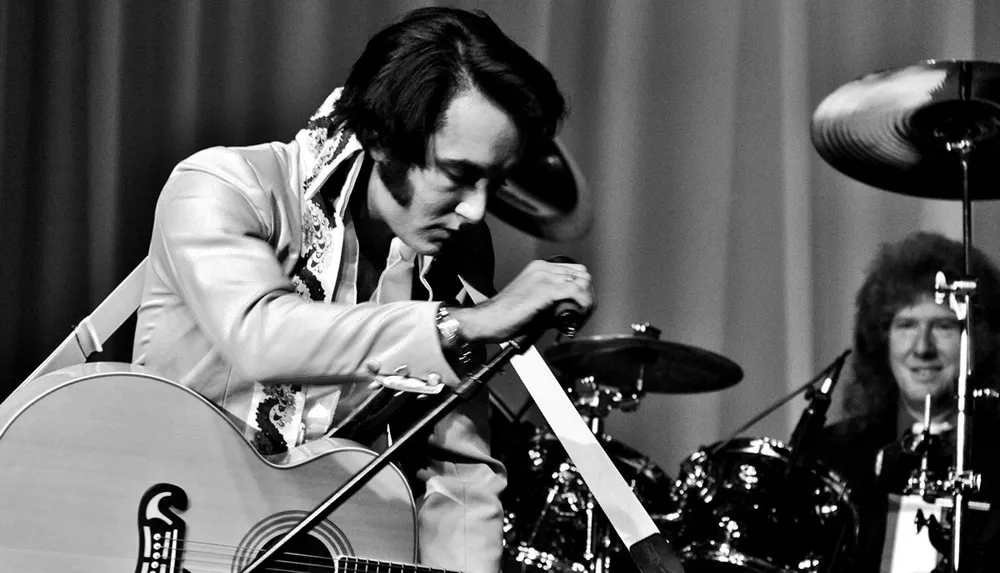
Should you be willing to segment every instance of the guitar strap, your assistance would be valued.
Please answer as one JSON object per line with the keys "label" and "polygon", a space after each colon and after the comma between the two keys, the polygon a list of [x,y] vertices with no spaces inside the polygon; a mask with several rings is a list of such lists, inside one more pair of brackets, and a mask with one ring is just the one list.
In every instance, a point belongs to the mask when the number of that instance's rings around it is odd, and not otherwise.
{"label": "guitar strap", "polygon": [[[632,548],[637,542],[661,534],[654,522],[626,482],[589,427],[584,421],[535,347],[531,346],[522,354],[514,356],[510,362],[555,435],[566,451],[611,524],[626,546]],[[466,287],[477,305],[487,298]]]}
{"label": "guitar strap", "polygon": [[148,259],[144,258],[131,272],[93,312],[84,318],[52,353],[22,382],[21,387],[39,377],[64,367],[84,363],[91,354],[102,351],[102,345],[125,321],[140,305]]}

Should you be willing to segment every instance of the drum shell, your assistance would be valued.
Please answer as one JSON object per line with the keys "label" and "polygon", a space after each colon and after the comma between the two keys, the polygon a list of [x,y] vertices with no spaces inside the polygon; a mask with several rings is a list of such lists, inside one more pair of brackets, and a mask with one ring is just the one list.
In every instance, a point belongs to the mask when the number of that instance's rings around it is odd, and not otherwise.
{"label": "drum shell", "polygon": [[[605,557],[614,573],[633,573],[635,569],[625,548],[590,495],[589,490],[562,446],[551,432],[541,430],[531,437],[526,448],[504,460],[508,470],[508,486],[503,499],[505,511],[504,560],[503,573],[550,571],[565,573],[589,570],[588,551]],[[670,493],[673,480],[647,457],[618,441],[606,436],[599,439],[608,455],[654,521],[675,510]],[[592,539],[588,532],[588,512],[593,512],[593,521],[600,530]]]}
{"label": "drum shell", "polygon": [[739,438],[726,443],[719,443],[695,453],[683,463],[671,493],[676,512],[669,515],[664,528],[669,530],[688,571],[776,572],[781,571],[827,571],[856,537],[858,517],[850,498],[849,489],[840,477],[812,460],[793,460],[787,448],[778,441],[767,438]]}

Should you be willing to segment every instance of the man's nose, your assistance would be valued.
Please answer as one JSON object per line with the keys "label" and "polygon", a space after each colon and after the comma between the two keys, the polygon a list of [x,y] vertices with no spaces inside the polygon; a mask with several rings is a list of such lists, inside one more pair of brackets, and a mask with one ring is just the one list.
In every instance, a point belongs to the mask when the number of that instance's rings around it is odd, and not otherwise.
{"label": "man's nose", "polygon": [[456,207],[454,211],[470,223],[480,223],[484,218],[486,213],[488,193],[487,189],[488,181],[484,178],[477,183],[475,187],[468,190],[461,201]]}
{"label": "man's nose", "polygon": [[913,350],[918,355],[933,355],[936,351],[936,346],[933,337],[932,329],[930,325],[921,325],[918,330]]}

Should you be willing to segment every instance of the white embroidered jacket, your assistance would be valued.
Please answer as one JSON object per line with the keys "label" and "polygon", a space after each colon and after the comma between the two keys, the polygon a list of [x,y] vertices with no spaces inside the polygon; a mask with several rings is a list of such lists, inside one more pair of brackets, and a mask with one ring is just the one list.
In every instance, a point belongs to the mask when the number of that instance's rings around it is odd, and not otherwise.
{"label": "white embroidered jacket", "polygon": [[[338,302],[331,294],[347,282],[352,290],[355,276],[342,276],[341,256],[357,238],[345,231],[342,218],[364,153],[353,135],[327,130],[327,119],[340,92],[335,90],[293,142],[204,150],[181,162],[171,174],[158,200],[133,350],[133,361],[199,392],[252,426],[254,395],[262,390],[256,381],[278,376],[363,372],[367,359],[378,359],[385,373],[405,364],[414,378],[438,372],[446,381],[457,377],[442,354],[435,325],[436,302],[403,300],[378,304]],[[502,466],[490,456],[485,395],[450,414],[437,425],[429,441],[430,460],[416,473],[427,489],[419,503],[419,535],[422,564],[472,573],[494,573],[499,570],[502,518],[499,495],[507,480]],[[351,169],[336,203],[335,225],[327,233],[321,277],[328,300],[319,303],[301,295],[292,277],[310,240],[308,203],[335,170]],[[492,250],[480,257],[459,256],[455,262],[435,265],[462,275],[462,280],[443,281],[452,292],[435,292],[427,278],[433,267],[430,257],[417,257],[422,282],[436,300],[464,300],[467,288],[492,281]],[[299,407],[299,417],[314,406],[306,399]]]}

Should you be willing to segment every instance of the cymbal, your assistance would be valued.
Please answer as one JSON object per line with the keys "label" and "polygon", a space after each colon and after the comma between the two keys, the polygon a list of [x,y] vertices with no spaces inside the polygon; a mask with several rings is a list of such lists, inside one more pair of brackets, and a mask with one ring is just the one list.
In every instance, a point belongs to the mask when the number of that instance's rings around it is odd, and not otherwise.
{"label": "cymbal", "polygon": [[743,377],[743,371],[737,364],[722,356],[706,350],[678,343],[659,340],[648,336],[623,334],[582,337],[558,343],[545,350],[544,356],[552,368],[564,379],[574,380],[592,375],[598,384],[645,392],[660,393],[695,393],[719,390],[737,384]]}
{"label": "cymbal", "polygon": [[564,241],[578,238],[588,234],[592,224],[593,209],[588,190],[581,172],[568,152],[557,138],[553,138],[540,147],[531,157],[527,157],[514,167],[505,184],[500,187],[489,202],[489,209],[491,213],[508,224],[535,237],[552,241]]}
{"label": "cymbal", "polygon": [[999,199],[1000,153],[1000,63],[979,61],[929,60],[911,66],[869,74],[837,88],[819,104],[812,117],[812,140],[818,152],[829,164],[849,177],[878,188],[907,195],[939,199],[962,199],[962,171],[957,145],[968,144],[969,190],[970,200]]}

